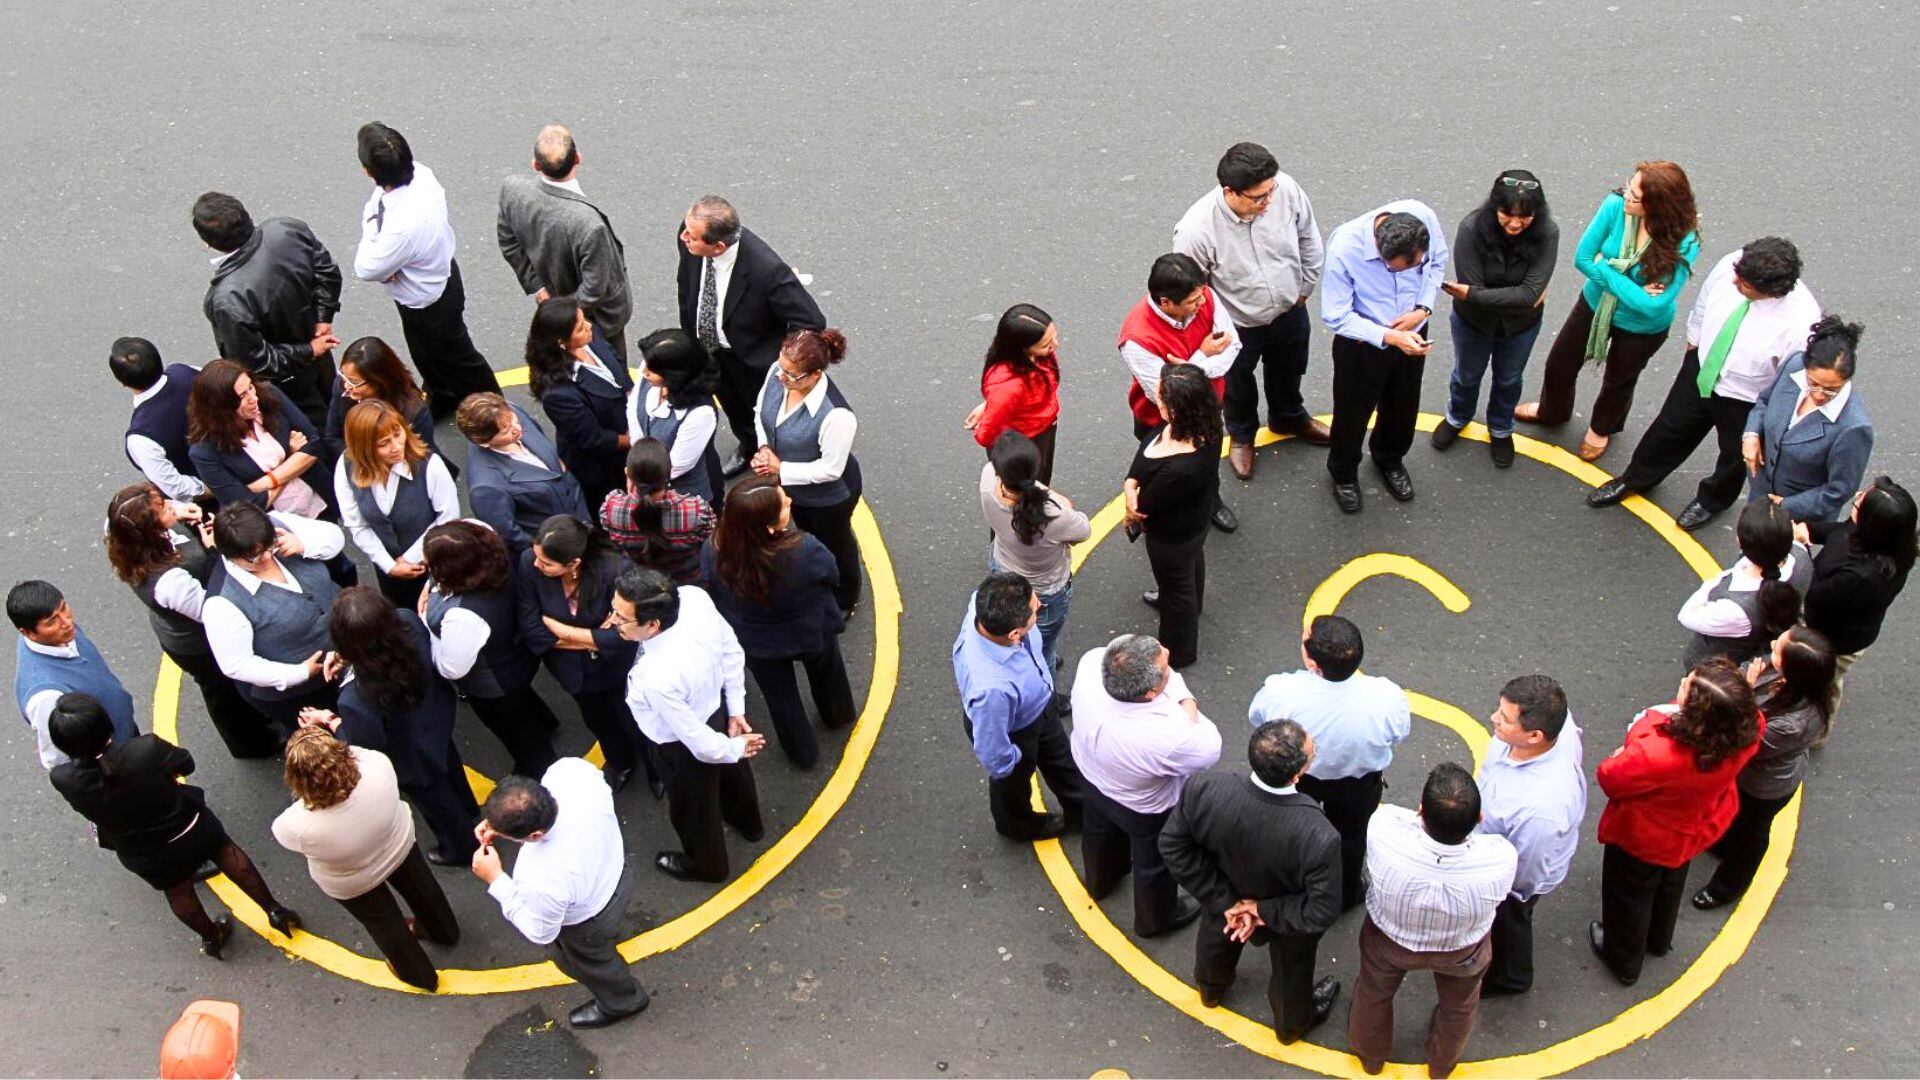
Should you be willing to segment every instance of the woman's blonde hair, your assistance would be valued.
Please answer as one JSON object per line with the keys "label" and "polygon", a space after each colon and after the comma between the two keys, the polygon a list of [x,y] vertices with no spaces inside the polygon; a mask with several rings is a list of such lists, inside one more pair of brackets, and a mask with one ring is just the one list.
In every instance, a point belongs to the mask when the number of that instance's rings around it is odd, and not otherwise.
{"label": "woman's blonde hair", "polygon": [[428,458],[429,450],[425,443],[400,414],[390,405],[380,400],[368,400],[355,405],[348,411],[344,424],[345,457],[348,463],[351,482],[357,487],[368,488],[385,483],[390,469],[380,460],[377,447],[380,440],[395,431],[404,432],[406,437],[405,461],[415,469]]}
{"label": "woman's blonde hair", "polygon": [[360,781],[360,771],[349,746],[321,727],[309,727],[298,730],[287,742],[284,753],[284,779],[289,791],[310,810],[322,810],[342,803],[349,797]]}

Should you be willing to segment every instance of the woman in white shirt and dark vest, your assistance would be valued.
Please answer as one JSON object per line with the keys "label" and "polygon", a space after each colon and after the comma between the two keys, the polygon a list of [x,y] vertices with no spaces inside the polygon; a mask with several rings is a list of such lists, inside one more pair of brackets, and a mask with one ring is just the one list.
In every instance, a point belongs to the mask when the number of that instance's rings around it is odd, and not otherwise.
{"label": "woman in white shirt and dark vest", "polygon": [[355,404],[347,413],[343,427],[344,452],[334,471],[334,488],[344,527],[377,569],[379,590],[398,607],[413,609],[426,580],[421,547],[427,529],[459,517],[458,491],[445,461],[420,438],[402,415],[384,401],[372,400]]}
{"label": "woman in white shirt and dark vest", "polygon": [[718,372],[707,350],[694,335],[679,329],[662,329],[637,342],[644,364],[641,379],[628,399],[629,446],[651,436],[669,450],[672,491],[698,496],[719,512],[724,494],[721,464],[713,443],[718,420],[712,400]]}
{"label": "woman in white shirt and dark vest", "polygon": [[847,342],[839,329],[789,332],[762,388],[754,419],[760,448],[749,463],[757,475],[776,477],[792,500],[792,523],[821,540],[834,556],[840,574],[834,595],[844,613],[851,613],[860,596],[861,572],[859,548],[850,520],[863,492],[859,465],[851,450],[857,430],[857,417],[825,369],[845,359]]}
{"label": "woman in white shirt and dark vest", "polygon": [[1802,601],[1812,577],[1812,558],[1808,549],[1794,540],[1793,521],[1779,504],[1764,500],[1747,503],[1739,516],[1734,533],[1743,556],[1724,572],[1700,585],[1679,610],[1678,621],[1694,635],[1682,657],[1688,671],[1711,656],[1722,656],[1740,665],[1766,653],[1777,636],[1800,621]]}
{"label": "woman in white shirt and dark vest", "polygon": [[331,648],[326,616],[340,591],[323,564],[344,548],[344,536],[336,526],[288,515],[271,517],[249,502],[223,506],[214,525],[215,548],[223,558],[220,581],[209,591],[202,614],[210,647],[220,667],[254,708],[281,727],[276,734],[280,744],[294,730],[300,709],[310,706],[331,709],[336,695],[325,674]]}

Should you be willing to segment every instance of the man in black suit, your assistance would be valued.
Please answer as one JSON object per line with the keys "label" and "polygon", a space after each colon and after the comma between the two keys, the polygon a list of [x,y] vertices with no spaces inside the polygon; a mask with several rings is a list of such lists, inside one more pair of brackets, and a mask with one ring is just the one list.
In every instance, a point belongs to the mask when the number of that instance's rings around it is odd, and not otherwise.
{"label": "man in black suit", "polygon": [[1331,976],[1313,982],[1318,940],[1342,911],[1340,837],[1313,799],[1297,792],[1294,785],[1312,763],[1313,739],[1297,723],[1281,720],[1258,726],[1249,744],[1250,779],[1212,771],[1192,778],[1162,829],[1160,845],[1168,867],[1205,910],[1197,926],[1195,979],[1204,1006],[1217,1007],[1231,982],[1244,944],[1268,946],[1272,968],[1267,992],[1279,1042],[1292,1044],[1328,1017],[1341,985]]}
{"label": "man in black suit", "polygon": [[681,328],[695,335],[716,358],[721,376],[717,392],[738,447],[723,469],[728,478],[743,472],[758,443],[753,414],[759,394],[786,334],[794,329],[825,329],[824,315],[790,266],[757,235],[743,227],[734,206],[718,195],[706,195],[696,201],[685,216],[679,235],[678,293]]}
{"label": "man in black suit", "polygon": [[340,307],[342,275],[329,252],[302,220],[276,216],[255,223],[237,197],[210,191],[195,201],[191,215],[198,235],[216,253],[214,274],[202,307],[212,327],[219,356],[244,363],[255,376],[272,381],[290,401],[310,417],[325,417],[335,370],[330,350],[338,344],[331,324]]}

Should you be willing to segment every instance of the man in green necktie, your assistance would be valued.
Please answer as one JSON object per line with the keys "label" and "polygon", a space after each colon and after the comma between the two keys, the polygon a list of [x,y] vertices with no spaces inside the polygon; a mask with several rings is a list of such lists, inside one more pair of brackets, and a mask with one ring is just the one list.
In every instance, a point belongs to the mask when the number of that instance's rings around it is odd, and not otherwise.
{"label": "man in green necktie", "polygon": [[1812,325],[1821,315],[1819,304],[1800,279],[1802,265],[1798,251],[1789,240],[1765,236],[1722,258],[1705,280],[1688,320],[1687,352],[1660,411],[1638,445],[1625,472],[1594,489],[1586,498],[1589,506],[1606,507],[1654,487],[1681,465],[1711,432],[1717,435],[1717,457],[1713,472],[1699,483],[1696,494],[1676,519],[1681,529],[1697,530],[1738,499],[1744,479],[1740,432],[1756,400],[1771,384],[1787,357],[1803,349]]}

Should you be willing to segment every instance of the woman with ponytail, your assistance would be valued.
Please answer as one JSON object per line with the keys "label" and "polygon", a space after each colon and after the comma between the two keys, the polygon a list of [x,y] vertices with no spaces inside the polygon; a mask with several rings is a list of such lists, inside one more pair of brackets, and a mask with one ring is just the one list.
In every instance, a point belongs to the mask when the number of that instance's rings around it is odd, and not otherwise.
{"label": "woman with ponytail", "polygon": [[1005,430],[992,442],[988,463],[981,472],[979,490],[982,511],[993,534],[988,563],[992,572],[1009,571],[1026,578],[1041,602],[1037,626],[1048,665],[1058,669],[1060,641],[1069,612],[1071,589],[1071,547],[1090,538],[1090,519],[1065,496],[1053,491],[1040,475],[1044,455],[1036,443],[1018,430]]}
{"label": "woman with ponytail", "polygon": [[1748,502],[1736,524],[1736,540],[1743,555],[1731,567],[1704,583],[1689,597],[1677,616],[1681,624],[1695,633],[1683,657],[1690,669],[1709,656],[1721,656],[1741,665],[1764,653],[1772,641],[1799,621],[1802,600],[1812,580],[1812,554],[1795,539],[1793,524],[1779,504],[1768,501]]}
{"label": "woman with ponytail", "polygon": [[837,599],[843,613],[852,613],[861,591],[861,555],[850,519],[862,495],[861,470],[851,447],[857,431],[857,417],[827,369],[845,360],[848,342],[841,331],[831,328],[821,330],[795,330],[788,334],[760,392],[754,418],[760,447],[750,460],[754,474],[774,479],[791,498],[793,524],[818,538],[833,553],[838,569]]}
{"label": "woman with ponytail", "polygon": [[1821,547],[1814,559],[1813,579],[1804,598],[1807,624],[1828,637],[1836,654],[1836,673],[1829,693],[1828,712],[1836,714],[1842,701],[1845,676],[1857,659],[1877,640],[1888,608],[1902,590],[1920,552],[1920,509],[1905,488],[1887,476],[1881,476],[1855,498],[1849,518],[1837,521],[1820,521],[1796,524],[1796,538]]}
{"label": "woman with ponytail", "polygon": [[714,532],[715,513],[702,497],[672,488],[670,448],[655,437],[639,436],[628,451],[625,468],[626,488],[608,493],[599,509],[600,521],[614,547],[636,565],[650,567],[670,577],[676,585],[694,584],[699,580],[701,547]]}
{"label": "woman with ponytail", "polygon": [[1852,385],[1862,327],[1830,314],[1814,325],[1804,351],[1788,357],[1770,388],[1756,401],[1746,424],[1742,447],[1749,474],[1749,498],[1768,499],[1782,506],[1794,521],[1810,522],[1835,519],[1861,485],[1874,445],[1874,429]]}

